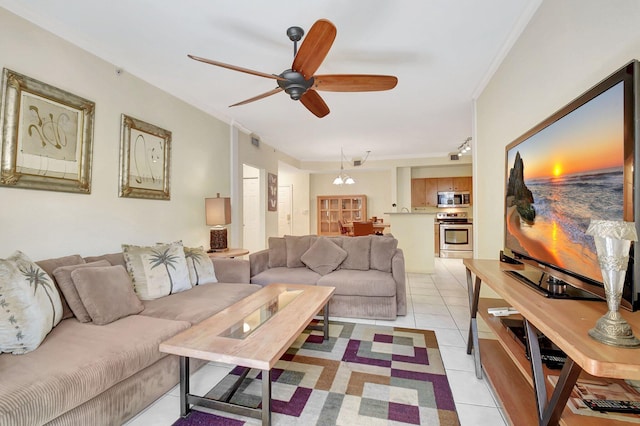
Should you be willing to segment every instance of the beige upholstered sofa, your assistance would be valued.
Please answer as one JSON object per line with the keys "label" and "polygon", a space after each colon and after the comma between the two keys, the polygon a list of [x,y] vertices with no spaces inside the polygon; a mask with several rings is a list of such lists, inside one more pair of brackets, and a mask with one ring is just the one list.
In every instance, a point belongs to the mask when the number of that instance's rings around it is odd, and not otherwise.
{"label": "beige upholstered sofa", "polygon": [[[0,426],[35,425],[121,425],[179,382],[179,365],[177,357],[158,352],[159,343],[258,290],[259,286],[249,284],[249,261],[236,259],[214,259],[215,273],[219,282],[199,285],[187,290],[152,300],[142,300],[144,309],[139,313],[126,316],[104,325],[98,325],[94,322],[81,322],[75,317],[61,320],[35,350],[19,355],[8,353],[0,354]],[[119,253],[83,259],[78,255],[42,261],[36,263],[50,275],[57,267],[105,259],[112,265],[125,265],[123,254]],[[203,365],[196,362],[195,367]]]}
{"label": "beige upholstered sofa", "polygon": [[251,283],[258,284],[263,286],[272,283],[293,283],[332,286],[336,288],[329,307],[331,316],[376,319],[394,319],[399,315],[407,315],[404,258],[402,251],[397,248],[397,240],[388,234],[383,236],[373,235],[354,237],[343,236],[325,237],[312,235],[275,237],[269,238],[269,248],[250,255],[251,273]]}

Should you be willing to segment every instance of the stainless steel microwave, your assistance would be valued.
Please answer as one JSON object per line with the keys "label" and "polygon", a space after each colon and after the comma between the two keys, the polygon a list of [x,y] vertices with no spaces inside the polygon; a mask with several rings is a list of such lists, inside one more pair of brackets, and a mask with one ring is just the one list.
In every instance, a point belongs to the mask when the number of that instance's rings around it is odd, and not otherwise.
{"label": "stainless steel microwave", "polygon": [[438,201],[437,206],[441,208],[454,207],[470,207],[470,192],[466,191],[462,192],[437,192]]}

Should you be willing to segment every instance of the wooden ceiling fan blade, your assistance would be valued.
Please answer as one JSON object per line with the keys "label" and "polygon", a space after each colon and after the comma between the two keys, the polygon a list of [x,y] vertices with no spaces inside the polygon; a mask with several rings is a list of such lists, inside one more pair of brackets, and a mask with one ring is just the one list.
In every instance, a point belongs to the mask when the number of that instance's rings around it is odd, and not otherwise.
{"label": "wooden ceiling fan blade", "polygon": [[330,110],[320,95],[314,90],[308,89],[302,96],[299,101],[311,112],[319,118],[321,118],[329,114]]}
{"label": "wooden ceiling fan blade", "polygon": [[311,78],[319,67],[328,53],[336,36],[336,27],[329,21],[325,19],[321,19],[315,22],[305,37],[300,48],[295,57],[292,66],[292,70],[301,73],[305,79]]}
{"label": "wooden ceiling fan blade", "polygon": [[192,59],[212,65],[229,69],[250,74],[253,75],[283,81],[287,80],[277,75],[265,73],[241,67],[220,62],[188,54],[187,56]]}
{"label": "wooden ceiling fan blade", "polygon": [[279,87],[277,88],[272,90],[256,96],[229,106],[230,107],[232,107],[246,104],[262,99],[280,92],[284,90],[283,89]]}
{"label": "wooden ceiling fan blade", "polygon": [[337,74],[333,75],[318,75],[314,77],[314,83],[313,87],[315,90],[339,92],[352,92],[375,91],[381,91],[393,89],[397,84],[397,77],[393,76],[381,75],[349,74]]}

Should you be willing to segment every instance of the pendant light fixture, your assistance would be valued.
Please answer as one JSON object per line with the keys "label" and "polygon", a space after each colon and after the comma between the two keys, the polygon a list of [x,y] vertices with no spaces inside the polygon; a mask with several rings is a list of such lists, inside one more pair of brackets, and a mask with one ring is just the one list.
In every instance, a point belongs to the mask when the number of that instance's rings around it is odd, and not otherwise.
{"label": "pendant light fixture", "polygon": [[344,159],[343,149],[341,147],[341,161],[340,174],[334,179],[333,184],[336,185],[342,185],[344,184],[351,185],[355,183],[354,179],[348,175],[344,173],[343,161]]}

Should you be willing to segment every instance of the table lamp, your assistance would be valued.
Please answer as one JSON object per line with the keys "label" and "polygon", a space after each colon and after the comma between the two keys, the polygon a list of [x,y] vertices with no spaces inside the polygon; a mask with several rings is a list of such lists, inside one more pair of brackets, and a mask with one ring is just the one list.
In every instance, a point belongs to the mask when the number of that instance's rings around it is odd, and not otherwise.
{"label": "table lamp", "polygon": [[209,252],[220,252],[228,250],[227,245],[227,230],[224,225],[231,223],[231,211],[230,198],[226,197],[221,197],[218,192],[216,198],[205,198],[205,206],[206,224],[213,227],[210,230],[210,248]]}

